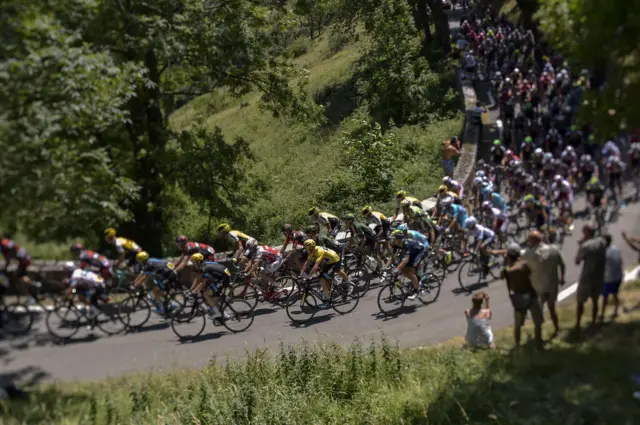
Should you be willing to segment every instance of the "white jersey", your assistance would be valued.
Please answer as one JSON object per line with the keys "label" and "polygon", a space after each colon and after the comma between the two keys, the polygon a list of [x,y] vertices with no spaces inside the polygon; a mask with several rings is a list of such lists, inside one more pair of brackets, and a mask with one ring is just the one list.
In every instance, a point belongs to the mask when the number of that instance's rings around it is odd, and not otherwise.
{"label": "white jersey", "polygon": [[70,285],[74,288],[79,285],[87,286],[91,288],[104,287],[104,279],[98,274],[88,270],[76,269],[72,274],[70,280]]}
{"label": "white jersey", "polygon": [[483,226],[479,224],[475,224],[477,225],[472,229],[467,228],[466,231],[469,236],[473,236],[477,241],[484,241],[488,242],[492,241],[496,234],[490,229]]}
{"label": "white jersey", "polygon": [[498,208],[492,207],[490,213],[488,210],[487,212],[488,216],[493,220],[498,219],[502,220],[506,220],[508,216],[506,211]]}
{"label": "white jersey", "polygon": [[554,182],[551,188],[553,193],[567,193],[572,194],[573,188],[572,190],[572,186],[565,178],[558,183]]}
{"label": "white jersey", "polygon": [[577,163],[577,154],[573,151],[568,151],[566,150],[562,152],[561,156],[561,160],[565,163]]}

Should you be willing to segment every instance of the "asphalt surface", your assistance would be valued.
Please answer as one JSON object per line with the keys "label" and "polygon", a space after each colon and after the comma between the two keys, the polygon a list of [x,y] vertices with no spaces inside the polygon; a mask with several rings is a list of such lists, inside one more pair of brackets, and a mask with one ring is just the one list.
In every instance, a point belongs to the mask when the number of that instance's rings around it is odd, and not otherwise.
{"label": "asphalt surface", "polygon": [[[463,310],[470,306],[470,294],[459,289],[457,272],[445,277],[439,299],[433,304],[424,307],[417,301],[408,301],[402,313],[398,317],[387,319],[380,316],[376,300],[379,289],[372,289],[360,302],[356,310],[342,317],[331,310],[319,313],[311,323],[304,327],[294,327],[282,309],[265,304],[258,305],[254,325],[242,334],[232,334],[220,327],[215,327],[209,322],[199,340],[181,344],[167,323],[154,318],[140,332],[109,337],[102,336],[97,329],[94,336],[82,330],[73,342],[63,345],[55,345],[48,334],[41,315],[29,335],[15,339],[0,339],[0,381],[17,379],[29,383],[57,380],[93,380],[135,372],[156,372],[178,368],[197,368],[207,365],[214,355],[218,360],[227,357],[242,358],[248,351],[265,348],[277,350],[280,344],[294,344],[302,341],[335,341],[341,343],[349,343],[357,339],[365,342],[383,336],[404,346],[420,346],[434,343],[465,334],[466,326]],[[624,230],[631,234],[640,235],[640,205],[631,203],[608,228],[620,248],[626,265],[636,264],[637,256],[622,240],[619,233]],[[478,290],[489,292],[493,314],[492,325],[494,330],[512,324],[512,311],[504,282],[496,281]],[[562,250],[567,266],[566,280],[570,283],[576,282],[580,270],[574,263],[580,226],[585,222],[577,219],[573,236],[566,238]],[[576,211],[584,207],[584,200],[578,196],[574,205]]]}

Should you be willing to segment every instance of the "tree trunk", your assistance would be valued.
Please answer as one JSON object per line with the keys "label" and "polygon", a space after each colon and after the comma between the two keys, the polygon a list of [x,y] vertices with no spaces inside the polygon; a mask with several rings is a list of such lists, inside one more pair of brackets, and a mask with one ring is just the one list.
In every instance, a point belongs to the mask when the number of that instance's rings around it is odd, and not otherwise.
{"label": "tree trunk", "polygon": [[427,4],[427,0],[417,0],[415,9],[416,13],[414,16],[417,16],[418,22],[418,27],[423,30],[424,37],[423,42],[423,53],[426,53],[433,40],[433,38],[430,27],[431,23],[431,18],[429,13],[429,9]]}
{"label": "tree trunk", "polygon": [[537,10],[539,5],[537,0],[517,0],[517,5],[521,12],[522,23],[525,28],[533,31],[537,30],[533,16]]}
{"label": "tree trunk", "polygon": [[449,53],[451,49],[450,31],[449,29],[448,18],[444,11],[440,0],[428,0],[429,8],[431,12],[431,16],[435,27],[435,36],[438,46],[442,49],[444,53]]}

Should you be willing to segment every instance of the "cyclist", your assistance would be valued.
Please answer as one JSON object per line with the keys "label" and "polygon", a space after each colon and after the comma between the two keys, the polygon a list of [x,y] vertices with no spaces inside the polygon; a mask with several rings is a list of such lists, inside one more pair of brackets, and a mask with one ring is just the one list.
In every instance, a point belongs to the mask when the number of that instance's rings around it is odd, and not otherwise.
{"label": "cyclist", "polygon": [[488,246],[492,243],[495,238],[495,234],[492,230],[477,223],[477,219],[472,216],[466,219],[465,224],[465,236],[473,236],[477,251],[479,252],[482,258],[482,263],[485,269],[485,273],[488,272],[489,263],[488,265],[489,256],[486,250]]}
{"label": "cyclist", "polygon": [[443,185],[445,185],[446,186],[448,191],[454,193],[458,198],[463,199],[464,196],[463,187],[460,183],[448,176],[445,176],[442,181]]}
{"label": "cyclist", "polygon": [[541,176],[544,181],[549,181],[552,177],[556,168],[553,156],[550,152],[544,154],[542,165],[542,169]]}
{"label": "cyclist", "polygon": [[436,198],[437,201],[445,197],[449,196],[453,198],[453,202],[459,204],[463,203],[462,202],[457,194],[453,192],[449,191],[448,187],[444,184],[443,184],[439,186]]}
{"label": "cyclist", "polygon": [[309,217],[319,226],[321,225],[326,227],[329,234],[332,238],[335,238],[340,229],[342,225],[341,221],[335,216],[329,213],[325,212],[320,212],[319,208],[315,207],[311,207],[308,212]]}
{"label": "cyclist", "polygon": [[377,270],[382,269],[383,261],[377,248],[378,244],[378,239],[376,233],[367,225],[357,222],[354,215],[349,213],[344,216],[344,220],[348,227],[350,234],[349,242],[352,242],[354,236],[358,236],[359,240],[357,250],[365,253],[366,254],[374,254],[374,257],[377,263]]}
{"label": "cyclist", "polygon": [[341,258],[335,251],[317,246],[316,242],[311,238],[304,242],[304,246],[309,254],[308,258],[303,267],[301,277],[305,278],[308,276],[304,273],[309,263],[314,262],[312,269],[308,275],[312,275],[320,270],[320,284],[322,288],[323,302],[319,307],[326,308],[330,305],[328,299],[331,295],[331,289],[329,286],[329,272],[333,271],[339,275],[343,281],[348,282],[348,277],[341,266]]}
{"label": "cyclist", "polygon": [[377,211],[373,211],[373,209],[370,205],[366,205],[368,206],[363,207],[362,212],[363,216],[367,219],[368,224],[374,224],[374,230],[380,240],[388,241],[391,228],[391,223],[389,219],[383,214]]}
{"label": "cyclist", "polygon": [[110,260],[106,257],[96,252],[84,248],[82,244],[78,243],[74,243],[70,249],[73,254],[77,255],[80,261],[79,267],[84,270],[91,267],[97,270],[99,274],[103,277],[105,281],[109,281],[112,277],[112,265]]}
{"label": "cyclist", "polygon": [[402,190],[401,190],[396,193],[396,209],[395,214],[392,221],[395,221],[396,218],[399,213],[401,206],[402,201],[406,200],[410,200],[411,204],[416,206],[420,208],[422,208],[422,202],[416,198],[407,195],[406,191]]}
{"label": "cyclist", "polygon": [[619,204],[622,197],[622,186],[621,177],[626,167],[624,162],[620,158],[614,154],[612,154],[606,158],[604,166],[605,168],[605,175],[608,176],[608,185],[611,189],[614,195],[617,204]]}
{"label": "cyclist", "polygon": [[[98,298],[107,301],[104,279],[96,273],[88,270],[83,270],[75,267],[74,263],[70,262],[65,265],[69,269],[74,268],[70,278],[64,280],[69,284],[65,292],[65,298],[71,299],[75,290],[82,302],[89,306],[89,318],[95,317],[98,313],[98,309],[96,305]],[[90,324],[90,329],[94,326]]]}
{"label": "cyclist", "polygon": [[[165,314],[164,300],[167,291],[177,283],[177,277],[174,264],[163,259],[151,258],[147,252],[142,251],[136,254],[136,259],[137,263],[135,267],[138,275],[134,281],[134,286],[143,287],[149,278],[151,278],[153,285],[151,289],[153,296],[153,301],[156,313],[163,315]],[[178,306],[172,303],[170,310]]]}
{"label": "cyclist", "polygon": [[597,176],[593,176],[587,183],[585,187],[585,192],[587,197],[588,203],[588,208],[591,207],[596,208],[600,206],[606,206],[606,198],[605,196],[606,188]]}
{"label": "cyclist", "polygon": [[226,223],[221,223],[217,228],[218,236],[225,240],[230,242],[235,245],[236,250],[234,254],[233,258],[239,259],[245,250],[246,243],[250,240],[255,240],[255,238],[251,237],[240,231],[236,230],[232,230],[230,225]]}
{"label": "cyclist", "polygon": [[142,248],[132,240],[121,237],[116,237],[116,230],[113,228],[108,228],[104,230],[104,237],[106,242],[114,246],[118,254],[118,258],[114,263],[114,268],[118,268],[122,263],[126,261],[126,267],[133,267],[136,262],[136,255],[143,250]]}
{"label": "cyclist", "polygon": [[554,177],[554,182],[551,187],[551,191],[554,196],[554,201],[562,210],[566,206],[570,214],[570,218],[573,217],[572,204],[573,206],[573,189],[571,183],[559,174]]}
{"label": "cyclist", "polygon": [[599,169],[596,163],[589,154],[585,154],[580,157],[579,176],[581,177],[581,181],[586,185],[594,176],[599,177]]}
{"label": "cyclist", "polygon": [[530,222],[534,223],[536,228],[539,230],[545,226],[549,223],[549,207],[536,198],[533,194],[526,194],[523,200],[523,208],[525,209],[525,213],[530,217]]}
{"label": "cyclist", "polygon": [[413,291],[408,298],[412,300],[416,298],[420,289],[418,277],[416,273],[417,268],[428,252],[424,245],[416,241],[406,237],[403,231],[396,229],[391,233],[393,254],[389,259],[387,263],[386,268],[390,267],[395,257],[397,252],[399,252],[400,263],[394,268],[397,272],[401,273],[411,281],[413,287]]}
{"label": "cyclist", "polygon": [[17,264],[17,268],[15,272],[16,277],[18,277],[25,286],[21,290],[28,291],[28,286],[33,283],[27,273],[27,269],[31,263],[31,258],[26,249],[18,245],[11,238],[5,238],[0,235],[0,250],[4,258],[5,264],[4,272],[7,271],[12,260],[16,260]]}
{"label": "cyclist", "polygon": [[571,145],[568,145],[561,154],[561,160],[567,167],[571,169],[572,168],[576,165],[578,160],[577,155],[574,149]]}
{"label": "cyclist", "polygon": [[508,226],[508,216],[506,210],[497,208],[496,209],[490,201],[486,201],[482,203],[483,218],[486,214],[487,219],[485,222],[494,232],[494,233],[498,234],[501,242],[506,241],[506,234]]}
{"label": "cyclist", "polygon": [[609,156],[614,156],[620,158],[620,151],[617,145],[611,140],[610,140],[605,143],[605,144],[601,152],[603,157],[603,164]]}
{"label": "cyclist", "polygon": [[502,144],[500,139],[495,139],[491,148],[491,155],[494,165],[497,166],[501,165],[504,158],[506,152],[506,148]]}
{"label": "cyclist", "polygon": [[308,235],[308,239],[312,239],[320,246],[334,251],[342,256],[344,252],[344,244],[338,242],[334,239],[318,233],[315,226],[308,226],[305,230],[306,234]]}
{"label": "cyclist", "polygon": [[259,272],[261,278],[270,284],[263,289],[267,291],[271,288],[278,286],[275,275],[281,267],[284,262],[284,260],[277,249],[266,245],[258,245],[257,241],[254,239],[247,242],[245,246],[246,249],[244,255],[249,261],[246,266],[244,271],[247,275],[254,276]]}
{"label": "cyclist", "polygon": [[201,253],[204,257],[206,261],[215,261],[215,252],[214,248],[206,244],[198,242],[188,241],[188,238],[184,235],[179,235],[176,239],[176,243],[181,252],[181,256],[175,265],[175,274],[179,273],[187,264],[190,257],[196,253]]}
{"label": "cyclist", "polygon": [[533,142],[533,138],[530,136],[526,136],[520,147],[521,151],[522,160],[526,163],[530,163],[531,160],[534,152]]}
{"label": "cyclist", "polygon": [[289,244],[292,243],[293,249],[288,253],[284,257],[285,264],[291,257],[295,265],[297,271],[301,270],[302,262],[306,261],[307,254],[303,246],[304,241],[308,239],[308,236],[301,230],[294,231],[291,224],[288,223],[284,225],[282,232],[285,237],[285,242],[280,250],[281,255],[284,255]]}
{"label": "cyclist", "polygon": [[435,241],[437,225],[432,221],[430,216],[421,209],[403,200],[403,214],[405,218],[405,222],[414,226],[421,232],[428,233],[431,241]]}
{"label": "cyclist", "polygon": [[542,167],[544,156],[544,152],[542,148],[536,148],[533,153],[532,158],[532,162],[533,166],[531,171],[536,173],[536,175],[539,174],[542,169]]}
{"label": "cyclist", "polygon": [[[222,315],[219,307],[218,298],[231,283],[231,273],[223,264],[216,262],[206,261],[203,255],[199,253],[194,253],[190,259],[197,275],[194,279],[191,288],[191,292],[196,293],[201,293],[209,307],[208,312],[212,317],[214,324],[217,324]],[[205,287],[209,290],[204,291]]]}

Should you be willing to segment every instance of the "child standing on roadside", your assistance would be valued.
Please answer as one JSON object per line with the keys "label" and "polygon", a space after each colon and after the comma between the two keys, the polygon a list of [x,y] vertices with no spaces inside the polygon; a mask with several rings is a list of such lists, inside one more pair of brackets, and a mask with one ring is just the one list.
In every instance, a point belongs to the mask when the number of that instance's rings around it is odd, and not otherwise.
{"label": "child standing on roadside", "polygon": [[478,292],[472,298],[472,308],[465,310],[465,315],[467,322],[467,330],[465,340],[467,348],[487,348],[491,349],[495,348],[493,334],[489,323],[492,315],[489,303],[489,295],[485,292]]}

